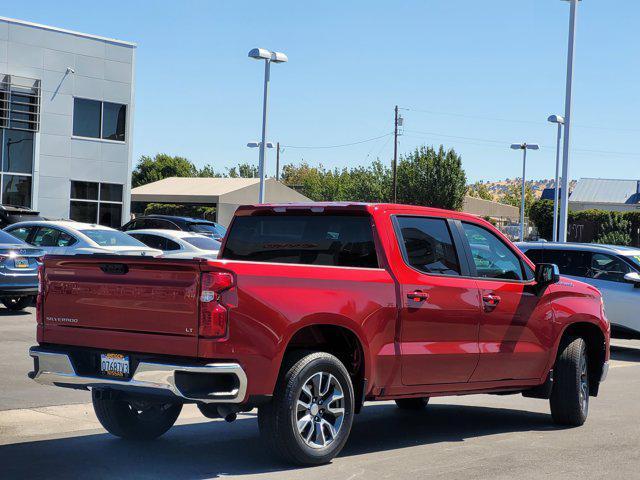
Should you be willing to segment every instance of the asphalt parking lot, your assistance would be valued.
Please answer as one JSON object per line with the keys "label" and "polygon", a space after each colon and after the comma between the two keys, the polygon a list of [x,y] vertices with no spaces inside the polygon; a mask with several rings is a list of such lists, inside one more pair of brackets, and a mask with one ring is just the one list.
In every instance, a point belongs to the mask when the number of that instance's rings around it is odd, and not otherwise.
{"label": "asphalt parking lot", "polygon": [[546,400],[524,399],[521,395],[498,396],[483,395],[434,399],[427,410],[417,414],[399,412],[391,402],[369,404],[356,418],[349,442],[339,457],[330,465],[301,469],[283,467],[271,459],[260,443],[254,411],[241,416],[232,424],[204,418],[191,406],[184,409],[178,424],[164,437],[152,443],[128,443],[107,435],[97,421],[90,406],[88,393],[40,386],[25,377],[32,365],[26,349],[34,343],[35,321],[31,308],[26,313],[14,315],[0,309],[0,479],[42,478],[145,479],[171,478],[190,479],[219,478],[353,479],[362,478],[508,479],[551,478],[555,479],[640,478],[640,342],[614,342],[610,374],[598,398],[592,400],[588,422],[581,428],[560,429],[552,425]]}

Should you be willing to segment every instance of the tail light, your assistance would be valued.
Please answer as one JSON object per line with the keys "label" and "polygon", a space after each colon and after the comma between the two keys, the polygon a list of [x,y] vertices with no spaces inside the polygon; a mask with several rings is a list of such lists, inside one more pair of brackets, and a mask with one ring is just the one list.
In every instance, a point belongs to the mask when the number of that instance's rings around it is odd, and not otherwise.
{"label": "tail light", "polygon": [[213,338],[225,337],[227,331],[228,315],[228,309],[220,300],[220,294],[233,286],[233,277],[231,273],[225,272],[206,272],[202,274],[201,286],[200,305],[199,333],[200,337]]}
{"label": "tail light", "polygon": [[38,268],[38,292],[36,298],[36,318],[37,324],[43,324],[43,317],[42,313],[44,292],[44,265],[39,263]]}

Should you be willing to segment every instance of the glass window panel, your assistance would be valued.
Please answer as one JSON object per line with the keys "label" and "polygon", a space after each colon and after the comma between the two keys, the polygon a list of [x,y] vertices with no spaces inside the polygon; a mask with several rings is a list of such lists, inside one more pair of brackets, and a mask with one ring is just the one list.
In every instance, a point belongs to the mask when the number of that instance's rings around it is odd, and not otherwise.
{"label": "glass window panel", "polygon": [[2,168],[4,172],[28,173],[32,173],[33,166],[34,136],[33,132],[22,131],[18,130],[5,130],[3,142],[4,143],[3,154]]}
{"label": "glass window panel", "polygon": [[448,275],[460,275],[460,268],[454,244],[445,219],[413,217],[398,217],[398,223],[406,256],[406,262],[414,268],[423,272]]}
{"label": "glass window panel", "polygon": [[591,260],[589,252],[574,250],[562,250],[544,249],[544,262],[549,263],[556,264],[559,268],[561,274],[582,277],[586,277],[589,269],[590,260]]}
{"label": "glass window panel", "polygon": [[109,201],[114,201],[121,202],[123,193],[123,185],[102,183],[100,187],[100,200]]}
{"label": "glass window panel", "polygon": [[31,177],[12,175],[3,175],[2,196],[2,203],[5,205],[9,205],[31,207]]}
{"label": "glass window panel", "polygon": [[122,214],[122,204],[115,204],[101,203],[99,211],[99,224],[110,227],[115,228],[119,228],[122,224],[121,220]]}
{"label": "glass window panel", "polygon": [[592,253],[591,266],[586,274],[587,278],[591,278],[599,280],[603,280],[621,283],[625,283],[624,276],[632,271],[631,267],[626,263],[623,259],[605,254],[597,253]]}
{"label": "glass window panel", "polygon": [[98,183],[93,182],[71,181],[71,198],[75,199],[98,200]]}
{"label": "glass window panel", "polygon": [[99,204],[91,202],[75,201],[70,201],[70,219],[81,222],[94,224],[97,221],[98,205]]}
{"label": "glass window panel", "polygon": [[523,280],[523,273],[520,259],[516,255],[505,243],[492,233],[485,229],[476,225],[467,223],[463,223],[464,232],[469,242],[478,277],[512,280]]}
{"label": "glass window panel", "polygon": [[103,111],[102,138],[107,139],[121,141],[125,141],[126,109],[126,105],[104,102],[103,107]]}
{"label": "glass window panel", "polygon": [[78,98],[74,98],[73,126],[73,135],[94,138],[100,138],[101,126],[101,102],[99,101]]}
{"label": "glass window panel", "polygon": [[19,239],[26,242],[27,238],[34,227],[19,227],[13,229],[9,231],[10,234]]}

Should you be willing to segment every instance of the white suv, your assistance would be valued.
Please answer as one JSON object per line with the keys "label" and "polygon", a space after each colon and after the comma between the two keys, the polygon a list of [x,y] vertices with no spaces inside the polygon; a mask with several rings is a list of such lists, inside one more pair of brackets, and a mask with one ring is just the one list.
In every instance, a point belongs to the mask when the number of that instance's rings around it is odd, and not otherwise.
{"label": "white suv", "polygon": [[623,338],[640,338],[640,249],[627,247],[592,244],[564,243],[526,242],[515,244],[535,263],[552,263],[558,265],[561,274],[590,284],[599,289],[603,296],[607,316],[612,325],[612,337]]}

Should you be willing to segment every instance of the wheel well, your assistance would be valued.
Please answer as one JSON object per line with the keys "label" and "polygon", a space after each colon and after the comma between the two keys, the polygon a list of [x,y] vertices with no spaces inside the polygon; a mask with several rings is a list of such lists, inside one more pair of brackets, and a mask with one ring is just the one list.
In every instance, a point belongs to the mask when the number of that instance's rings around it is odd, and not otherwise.
{"label": "wheel well", "polygon": [[589,373],[589,378],[597,381],[590,381],[590,394],[597,397],[605,356],[605,344],[604,335],[598,327],[590,323],[576,323],[569,326],[565,331],[561,340],[559,351],[566,343],[571,338],[581,337],[586,342]]}
{"label": "wheel well", "polygon": [[285,357],[292,352],[302,350],[310,350],[327,352],[337,357],[344,365],[351,377],[354,388],[354,396],[357,414],[362,406],[366,380],[364,377],[365,369],[364,351],[360,341],[354,332],[346,328],[333,325],[312,325],[303,328],[294,334],[289,343],[285,352]]}

